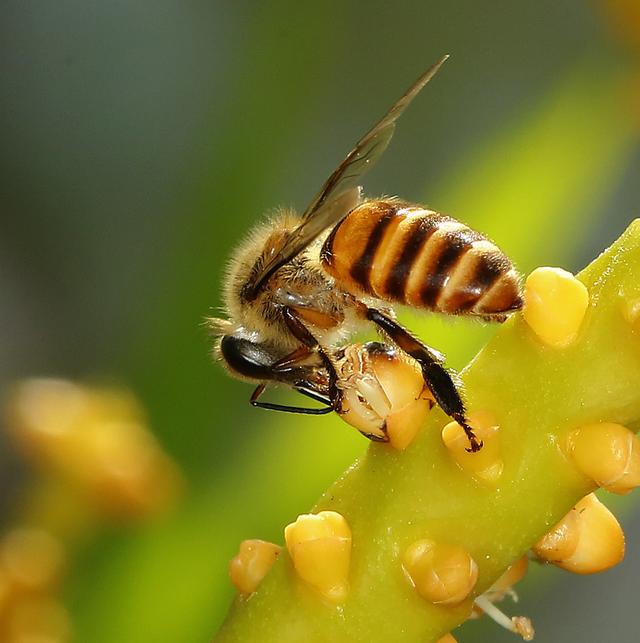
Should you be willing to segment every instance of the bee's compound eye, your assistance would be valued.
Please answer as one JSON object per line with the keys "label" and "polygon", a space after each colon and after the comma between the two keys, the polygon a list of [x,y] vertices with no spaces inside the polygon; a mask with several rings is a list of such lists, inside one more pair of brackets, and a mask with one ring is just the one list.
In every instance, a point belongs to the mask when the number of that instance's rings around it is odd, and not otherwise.
{"label": "bee's compound eye", "polygon": [[220,341],[220,355],[230,369],[245,377],[257,380],[272,379],[272,365],[278,359],[262,345],[249,340],[231,335],[224,335]]}

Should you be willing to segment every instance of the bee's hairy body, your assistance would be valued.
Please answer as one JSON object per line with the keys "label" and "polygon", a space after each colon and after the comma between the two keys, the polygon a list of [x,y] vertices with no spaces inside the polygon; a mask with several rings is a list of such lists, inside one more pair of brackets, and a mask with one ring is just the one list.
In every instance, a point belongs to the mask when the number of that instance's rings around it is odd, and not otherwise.
{"label": "bee's hairy body", "polygon": [[336,345],[363,325],[357,314],[354,295],[380,307],[380,302],[403,304],[445,314],[474,315],[497,320],[521,306],[518,276],[508,258],[484,236],[454,219],[393,198],[367,200],[355,207],[338,225],[274,274],[255,299],[245,296],[245,286],[279,246],[299,221],[293,213],[285,212],[254,232],[238,250],[231,261],[225,297],[228,319],[234,320],[235,327],[228,332],[244,333],[254,341],[265,344],[282,357],[300,345],[283,321],[282,307],[289,306],[297,312],[324,346]]}

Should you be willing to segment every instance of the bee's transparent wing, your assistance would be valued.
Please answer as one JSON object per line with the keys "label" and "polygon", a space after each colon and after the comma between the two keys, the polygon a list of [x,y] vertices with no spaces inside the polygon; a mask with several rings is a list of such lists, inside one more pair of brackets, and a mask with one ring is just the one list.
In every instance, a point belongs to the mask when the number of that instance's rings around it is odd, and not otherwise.
{"label": "bee's transparent wing", "polygon": [[302,222],[289,236],[280,250],[264,266],[261,272],[257,275],[250,289],[255,296],[272,274],[298,254],[326,229],[342,220],[358,202],[360,192],[358,184],[363,175],[371,168],[384,152],[392,137],[395,127],[395,122],[419,92],[433,77],[449,56],[445,55],[425,72],[371,129],[361,138],[353,149],[330,176],[306,209],[302,217]]}
{"label": "bee's transparent wing", "polygon": [[395,128],[395,122],[420,91],[433,77],[449,56],[445,55],[422,75],[389,110],[380,121],[373,126],[358,142],[353,149],[331,175],[311,202],[303,214],[303,220],[315,217],[322,205],[337,195],[356,186],[362,177],[377,161],[383,154],[391,139]]}

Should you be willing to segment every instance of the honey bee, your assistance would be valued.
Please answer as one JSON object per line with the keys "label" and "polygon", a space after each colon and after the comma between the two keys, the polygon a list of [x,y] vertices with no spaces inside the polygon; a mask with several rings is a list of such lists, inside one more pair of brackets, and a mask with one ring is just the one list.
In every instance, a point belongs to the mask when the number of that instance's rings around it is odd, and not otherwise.
{"label": "honey bee", "polygon": [[[446,55],[424,73],[355,146],[321,188],[301,216],[284,210],[253,232],[232,256],[225,282],[224,300],[227,319],[210,319],[217,336],[215,353],[233,377],[258,384],[249,401],[253,406],[291,412],[318,414],[342,410],[343,389],[335,362],[336,348],[364,324],[373,322],[388,340],[417,362],[426,385],[439,407],[464,428],[473,452],[482,446],[467,421],[465,407],[454,374],[445,368],[443,355],[427,346],[396,321],[394,303],[451,315],[467,315],[498,322],[522,307],[520,280],[510,260],[486,237],[452,218],[396,198],[363,199],[358,183],[367,170],[379,159],[391,140],[396,120],[447,59]],[[269,383],[282,383],[324,404],[324,408],[307,408],[274,404],[258,400]]]}

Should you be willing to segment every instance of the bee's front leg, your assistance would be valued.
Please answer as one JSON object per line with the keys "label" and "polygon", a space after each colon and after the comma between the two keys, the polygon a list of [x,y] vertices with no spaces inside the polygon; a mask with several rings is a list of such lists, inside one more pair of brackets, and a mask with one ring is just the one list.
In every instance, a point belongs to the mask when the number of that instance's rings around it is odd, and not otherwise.
{"label": "bee's front leg", "polygon": [[325,408],[313,408],[285,405],[275,403],[258,401],[266,388],[266,383],[261,383],[255,389],[250,399],[250,404],[254,407],[284,412],[311,415],[322,415],[330,413],[334,410],[332,403],[327,397],[316,391],[311,385],[307,385],[303,383],[293,386],[294,390],[314,400],[325,404]]}
{"label": "bee's front leg", "polygon": [[373,322],[387,334],[402,350],[412,357],[420,364],[425,382],[438,404],[446,414],[453,418],[464,430],[470,443],[468,451],[475,452],[481,449],[483,444],[476,436],[472,428],[468,423],[464,403],[450,373],[442,364],[438,354],[432,351],[400,324],[377,310],[363,305],[363,311],[367,319]]}
{"label": "bee's front leg", "polygon": [[342,394],[337,385],[338,377],[334,366],[327,353],[314,336],[300,319],[294,310],[288,306],[283,306],[282,311],[283,317],[286,324],[292,335],[306,347],[316,352],[319,356],[328,375],[328,396],[333,406],[334,410],[340,408]]}

